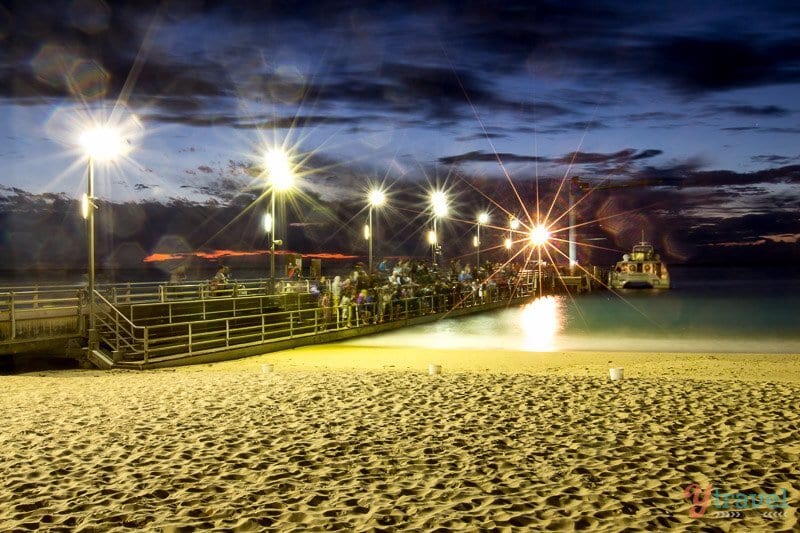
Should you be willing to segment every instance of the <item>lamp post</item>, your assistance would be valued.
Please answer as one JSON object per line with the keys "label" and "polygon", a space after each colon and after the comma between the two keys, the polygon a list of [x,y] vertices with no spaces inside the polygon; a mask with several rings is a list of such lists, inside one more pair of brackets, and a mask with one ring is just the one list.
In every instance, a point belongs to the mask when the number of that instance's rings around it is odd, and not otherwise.
{"label": "lamp post", "polygon": [[81,135],[79,141],[87,156],[88,163],[87,180],[87,192],[82,201],[82,215],[87,221],[88,259],[88,280],[89,346],[90,350],[96,348],[97,340],[95,329],[95,300],[94,296],[95,288],[95,218],[94,214],[96,207],[94,193],[94,161],[111,161],[118,155],[124,152],[124,145],[118,132],[108,127],[102,126],[84,131]]}
{"label": "lamp post", "polygon": [[478,215],[477,220],[477,234],[476,238],[474,242],[476,249],[476,269],[475,273],[477,278],[478,273],[480,269],[480,247],[481,243],[480,238],[480,229],[482,224],[486,224],[489,220],[489,215],[485,212],[483,212]]}
{"label": "lamp post", "polygon": [[[276,218],[275,209],[275,202],[276,192],[281,192],[289,190],[293,186],[294,177],[288,157],[283,151],[275,150],[270,150],[265,155],[265,160],[267,169],[269,173],[270,187],[270,211],[269,215],[270,229],[270,293],[274,292],[275,284],[275,246],[283,245],[283,241],[275,238],[275,222]],[[267,219],[265,215],[265,226]]]}
{"label": "lamp post", "polygon": [[519,228],[520,224],[519,220],[515,217],[511,216],[509,220],[509,229],[508,236],[505,242],[505,246],[508,251],[509,261],[511,260],[511,251],[513,244],[512,232],[517,230]]}
{"label": "lamp post", "polygon": [[537,249],[537,262],[538,280],[537,285],[539,288],[540,296],[542,292],[542,261],[541,252],[542,248],[548,241],[551,235],[547,227],[542,224],[538,224],[530,231],[529,238],[530,242]]}
{"label": "lamp post", "polygon": [[447,216],[448,212],[447,198],[442,190],[432,192],[430,199],[434,217],[433,218],[433,228],[432,235],[428,237],[432,244],[432,266],[435,270],[437,266],[436,257],[436,252],[439,247],[438,242],[437,219],[441,217]]}
{"label": "lamp post", "polygon": [[435,226],[435,220],[433,229],[429,231],[428,236],[428,241],[431,247],[432,259],[432,265],[435,265],[436,246],[437,242],[437,238]]}
{"label": "lamp post", "polygon": [[365,229],[365,235],[368,240],[368,261],[369,269],[368,274],[372,276],[373,268],[373,208],[380,207],[385,204],[385,194],[382,190],[374,189],[368,195],[369,208],[368,215],[368,225]]}

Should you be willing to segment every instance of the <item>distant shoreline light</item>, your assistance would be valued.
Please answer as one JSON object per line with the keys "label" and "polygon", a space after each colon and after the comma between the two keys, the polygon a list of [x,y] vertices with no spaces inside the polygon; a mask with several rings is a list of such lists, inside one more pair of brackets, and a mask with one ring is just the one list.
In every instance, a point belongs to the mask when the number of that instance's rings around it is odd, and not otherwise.
{"label": "distant shoreline light", "polygon": [[[242,251],[228,250],[216,250],[211,252],[166,253],[153,253],[143,259],[143,263],[150,263],[179,260],[195,257],[203,259],[212,260],[229,257],[241,257],[267,255],[271,254],[269,250]],[[344,260],[359,259],[361,256],[336,253],[302,253],[283,250],[276,250],[276,255],[285,255],[292,254],[301,255],[305,258],[316,259],[323,259]]]}

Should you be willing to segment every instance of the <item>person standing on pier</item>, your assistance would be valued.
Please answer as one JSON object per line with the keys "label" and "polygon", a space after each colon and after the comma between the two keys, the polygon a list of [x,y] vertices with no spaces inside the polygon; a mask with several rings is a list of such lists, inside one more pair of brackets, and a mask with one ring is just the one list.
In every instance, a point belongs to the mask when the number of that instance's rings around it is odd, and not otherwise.
{"label": "person standing on pier", "polygon": [[340,311],[341,323],[347,328],[351,327],[351,304],[350,291],[351,290],[347,289],[343,291],[340,302]]}
{"label": "person standing on pier", "polygon": [[186,266],[182,265],[176,268],[176,269],[172,271],[170,278],[170,284],[174,285],[178,285],[183,283],[187,280]]}
{"label": "person standing on pier", "polygon": [[227,266],[220,266],[218,270],[212,279],[210,285],[210,290],[212,296],[216,295],[217,290],[224,286],[228,283],[229,269]]}
{"label": "person standing on pier", "polygon": [[322,319],[321,330],[326,331],[331,318],[332,309],[331,304],[330,293],[326,290],[324,288],[320,300],[320,305],[322,312]]}

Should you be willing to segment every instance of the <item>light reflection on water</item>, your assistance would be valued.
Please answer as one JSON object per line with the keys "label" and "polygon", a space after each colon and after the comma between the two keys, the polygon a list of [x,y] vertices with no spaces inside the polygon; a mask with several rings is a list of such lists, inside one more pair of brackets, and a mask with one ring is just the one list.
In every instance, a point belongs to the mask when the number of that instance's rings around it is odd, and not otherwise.
{"label": "light reflection on water", "polygon": [[523,306],[519,314],[519,321],[522,334],[524,351],[545,352],[556,351],[556,340],[564,325],[562,313],[562,300],[553,296],[545,296]]}
{"label": "light reflection on water", "polygon": [[550,296],[534,300],[528,304],[406,328],[397,331],[344,341],[352,345],[478,350],[495,350],[504,349],[529,352],[590,351],[745,353],[800,353],[800,288],[796,277],[774,280],[735,280],[723,286],[718,278],[706,285],[699,279],[670,291],[622,291],[618,294],[602,292],[577,296]]}

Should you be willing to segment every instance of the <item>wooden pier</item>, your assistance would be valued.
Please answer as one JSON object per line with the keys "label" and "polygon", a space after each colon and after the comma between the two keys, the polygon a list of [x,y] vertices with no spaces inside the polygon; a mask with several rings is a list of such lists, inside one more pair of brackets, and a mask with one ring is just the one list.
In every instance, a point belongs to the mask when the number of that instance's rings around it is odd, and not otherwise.
{"label": "wooden pier", "polygon": [[78,285],[17,287],[13,289],[0,289],[0,358],[29,354],[76,359],[84,365],[107,369],[116,368],[140,369],[220,361],[305,345],[329,342],[391,330],[441,319],[492,310],[525,302],[537,294],[558,291],[580,292],[592,289],[593,283],[589,277],[558,275],[542,276],[541,289],[536,272],[522,272],[513,284],[499,285],[480,292],[464,290],[435,294],[420,293],[408,298],[386,302],[376,301],[368,307],[352,306],[350,324],[340,319],[338,310],[320,308],[308,281],[294,282],[282,281],[278,293],[269,294],[267,280],[244,280],[212,293],[206,282],[178,285],[156,284],[118,284],[98,287],[95,292],[95,328],[91,329],[88,314],[88,296],[86,288]]}

